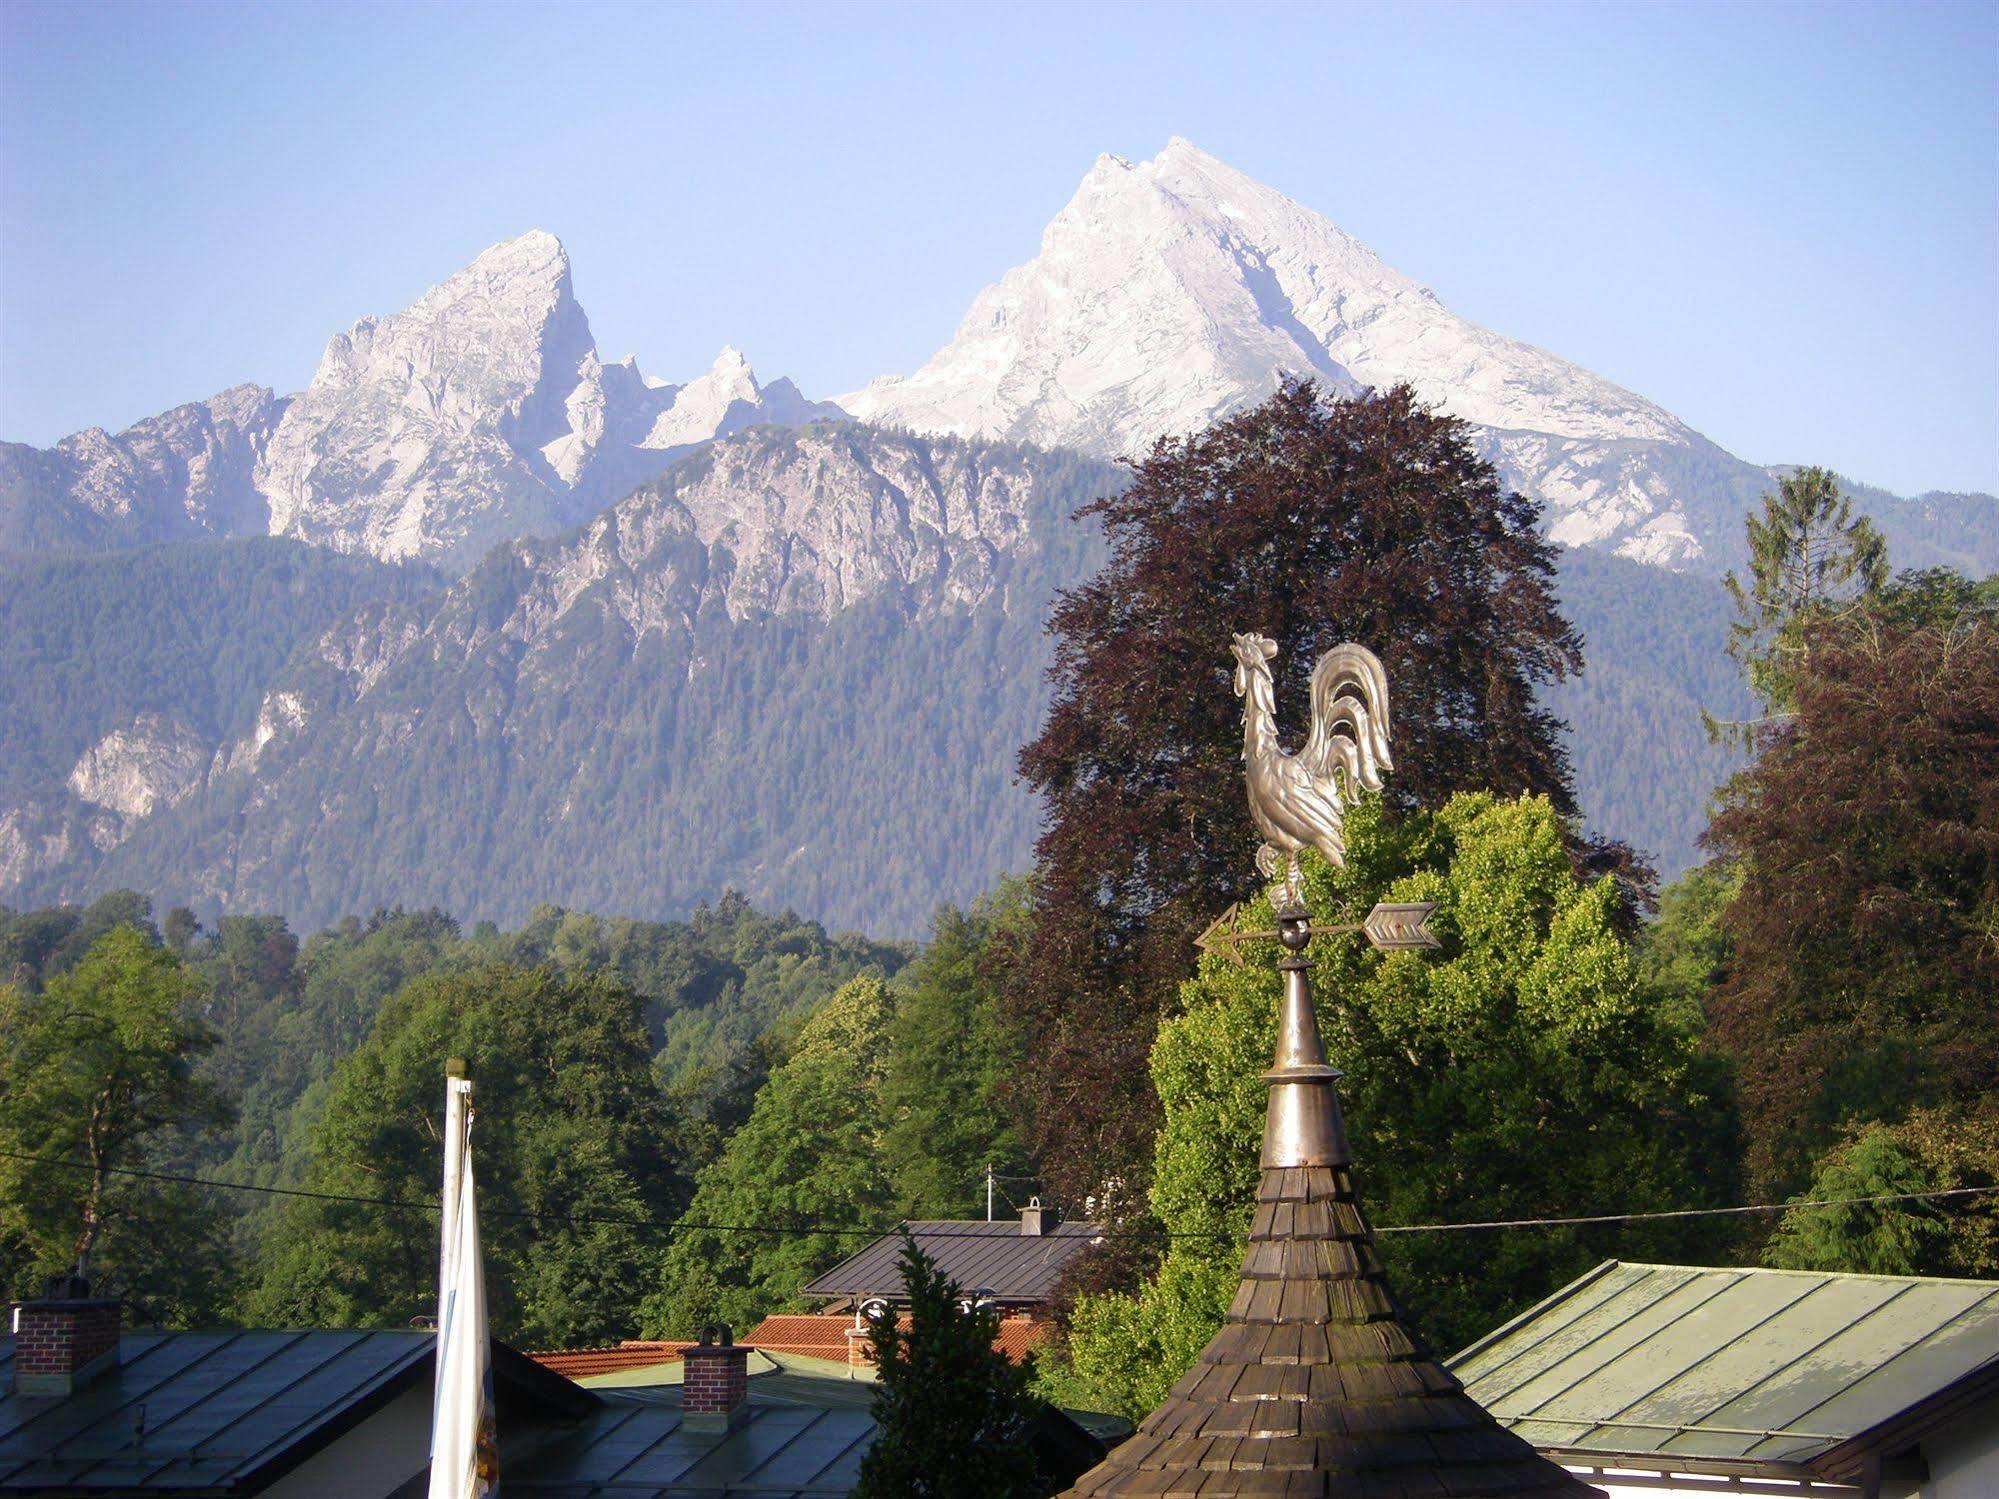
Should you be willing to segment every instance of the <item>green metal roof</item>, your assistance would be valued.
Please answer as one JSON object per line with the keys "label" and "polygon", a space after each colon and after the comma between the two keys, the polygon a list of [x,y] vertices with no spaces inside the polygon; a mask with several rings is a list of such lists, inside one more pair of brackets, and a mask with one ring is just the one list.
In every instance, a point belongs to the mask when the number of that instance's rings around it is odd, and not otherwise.
{"label": "green metal roof", "polygon": [[1449,1363],[1469,1393],[1500,1421],[1544,1451],[1642,1459],[1628,1466],[1790,1473],[1974,1375],[1999,1373],[1999,1282],[1622,1263],[1607,1262],[1461,1353]]}

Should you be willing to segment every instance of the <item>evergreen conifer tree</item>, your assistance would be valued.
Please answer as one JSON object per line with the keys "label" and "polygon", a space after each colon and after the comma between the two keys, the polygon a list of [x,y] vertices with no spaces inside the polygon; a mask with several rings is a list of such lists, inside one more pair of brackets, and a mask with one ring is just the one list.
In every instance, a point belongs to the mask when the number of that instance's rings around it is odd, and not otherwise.
{"label": "evergreen conifer tree", "polygon": [[[1732,571],[1724,581],[1738,612],[1730,631],[1729,652],[1744,669],[1752,691],[1773,716],[1789,712],[1814,628],[1844,617],[1884,587],[1888,576],[1885,543],[1870,520],[1855,515],[1833,472],[1808,466],[1782,479],[1778,494],[1763,496],[1763,514],[1746,518],[1749,559],[1747,584]],[[1753,726],[1704,718],[1711,738],[1748,747],[1753,742]]]}
{"label": "evergreen conifer tree", "polygon": [[946,1499],[975,1494],[988,1499],[1023,1499],[1042,1492],[1027,1436],[1041,1403],[1030,1391],[1031,1366],[1014,1364],[994,1347],[1000,1315],[995,1307],[964,1301],[961,1291],[913,1241],[906,1237],[901,1263],[911,1325],[904,1330],[892,1312],[873,1319],[872,1331],[880,1382],[873,1403],[879,1434],[863,1459],[854,1499]]}

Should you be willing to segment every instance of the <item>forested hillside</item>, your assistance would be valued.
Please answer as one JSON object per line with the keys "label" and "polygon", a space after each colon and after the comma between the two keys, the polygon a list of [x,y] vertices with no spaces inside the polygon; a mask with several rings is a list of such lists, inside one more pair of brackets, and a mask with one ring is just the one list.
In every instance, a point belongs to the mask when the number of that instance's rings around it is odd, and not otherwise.
{"label": "forested hillside", "polygon": [[1563,610],[1585,637],[1583,674],[1546,689],[1543,701],[1571,729],[1567,739],[1580,806],[1594,831],[1625,840],[1650,856],[1667,880],[1700,860],[1696,841],[1704,825],[1707,798],[1740,761],[1730,750],[1710,742],[1702,723],[1703,710],[1722,720],[1744,717],[1750,701],[1726,649],[1731,608],[1722,584],[1705,576],[1676,574],[1595,552],[1573,549],[1560,557],[1558,592]]}
{"label": "forested hillside", "polygon": [[[846,428],[746,434],[561,540],[502,548],[451,591],[423,598],[427,575],[268,539],[9,565],[23,584],[4,602],[7,781],[21,847],[0,888],[17,905],[140,887],[206,912],[276,910],[305,927],[387,901],[517,924],[538,904],[680,916],[725,887],[879,935],[918,933],[936,900],[968,901],[1005,871],[1025,869],[1039,812],[1015,779],[1015,752],[1037,727],[1047,699],[1044,621],[1054,593],[1093,572],[1101,542],[1074,510],[1125,482],[1119,469],[1025,449],[902,438]],[[1550,690],[1549,703],[1571,726],[1580,805],[1593,828],[1653,853],[1668,876],[1691,861],[1703,802],[1728,763],[1701,735],[1698,712],[1739,708],[1740,689],[1724,657],[1725,600],[1718,583],[1581,550],[1562,555],[1561,604],[1585,636],[1585,674]],[[60,784],[87,748],[121,728],[126,759],[178,732],[154,758],[162,790],[143,816],[93,809]],[[844,528],[800,538],[759,513],[790,487],[825,495],[847,486],[872,537]],[[896,499],[939,487],[980,511],[927,523],[894,520]],[[242,741],[232,760],[212,764],[214,745]],[[714,504],[734,505],[746,519],[710,518]]]}
{"label": "forested hillside", "polygon": [[1055,591],[1095,567],[1096,533],[1072,514],[1118,478],[1108,465],[1000,445],[912,439],[848,426],[791,432],[763,428],[719,446],[564,538],[502,547],[450,591],[418,605],[378,604],[349,617],[271,684],[273,734],[195,797],[151,817],[87,875],[78,866],[16,887],[22,903],[125,885],[208,910],[279,910],[306,925],[389,900],[513,924],[538,903],[659,915],[684,913],[726,887],[872,933],[919,933],[939,900],[967,901],[1003,871],[1024,867],[1034,827],[1031,803],[1013,787],[1014,756],[1045,703],[1043,622]]}
{"label": "forested hillside", "polygon": [[274,537],[228,541],[175,543],[118,555],[0,555],[0,806],[61,781],[88,745],[147,711],[174,718],[215,744],[251,728],[265,690],[297,646],[363,602],[387,599],[410,602],[442,585],[428,567],[388,564]]}
{"label": "forested hillside", "polygon": [[370,601],[412,602],[442,585],[429,567],[393,565],[285,540],[182,542],[111,555],[0,555],[0,891],[89,866],[145,815],[199,791],[223,746],[252,732],[267,688],[296,650],[351,610]]}

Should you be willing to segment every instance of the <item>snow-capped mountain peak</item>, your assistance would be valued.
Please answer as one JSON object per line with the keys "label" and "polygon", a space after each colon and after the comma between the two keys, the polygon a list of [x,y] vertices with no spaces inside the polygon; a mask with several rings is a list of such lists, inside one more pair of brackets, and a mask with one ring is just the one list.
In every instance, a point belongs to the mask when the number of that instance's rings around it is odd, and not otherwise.
{"label": "snow-capped mountain peak", "polygon": [[[390,558],[424,556],[466,566],[499,541],[551,532],[601,509],[656,474],[689,446],[761,420],[792,420],[771,411],[743,354],[728,347],[706,374],[682,387],[646,379],[633,358],[607,363],[598,355],[586,315],[574,295],[568,254],[556,236],[537,229],[489,248],[400,313],[364,319],[330,341],[312,383],[286,410],[257,478],[270,499],[271,530]],[[786,383],[786,405],[807,406]]]}
{"label": "snow-capped mountain peak", "polygon": [[1014,439],[1108,455],[1142,454],[1161,435],[1192,432],[1272,391],[1284,376],[1312,376],[1336,392],[1408,382],[1427,400],[1485,430],[1486,447],[1515,481],[1543,495],[1563,541],[1612,545],[1648,560],[1683,563],[1702,554],[1703,540],[1676,496],[1662,492],[1628,462],[1632,445],[1704,446],[1701,439],[1661,408],[1571,363],[1458,317],[1425,286],[1388,266],[1360,240],[1279,192],[1177,137],[1149,162],[1101,155],[1042,235],[1040,253],[976,297],[952,340],[912,376],[880,379],[838,402],[854,416],[919,430]]}

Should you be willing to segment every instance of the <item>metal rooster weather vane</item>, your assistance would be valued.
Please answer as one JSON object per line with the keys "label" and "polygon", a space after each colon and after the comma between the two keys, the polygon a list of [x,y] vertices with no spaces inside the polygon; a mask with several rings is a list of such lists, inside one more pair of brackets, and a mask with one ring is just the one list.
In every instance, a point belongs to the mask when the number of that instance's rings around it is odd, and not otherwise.
{"label": "metal rooster weather vane", "polygon": [[[1387,680],[1380,661],[1369,649],[1354,643],[1337,644],[1319,659],[1311,677],[1311,723],[1307,741],[1296,754],[1287,754],[1279,744],[1271,663],[1278,649],[1267,637],[1252,633],[1232,636],[1235,693],[1243,699],[1244,755],[1250,816],[1265,840],[1257,852],[1257,868],[1268,879],[1283,877],[1276,912],[1287,948],[1313,935],[1302,899],[1300,852],[1315,846],[1336,869],[1344,865],[1343,815],[1365,792],[1382,788],[1382,773],[1391,769]],[[1425,923],[1434,903],[1380,903],[1361,924],[1317,929],[1320,935],[1361,932],[1378,949],[1398,950],[1439,946]],[[1231,907],[1196,942],[1204,952],[1220,947],[1239,964],[1234,943],[1280,937],[1280,932],[1232,931],[1238,908]]]}

